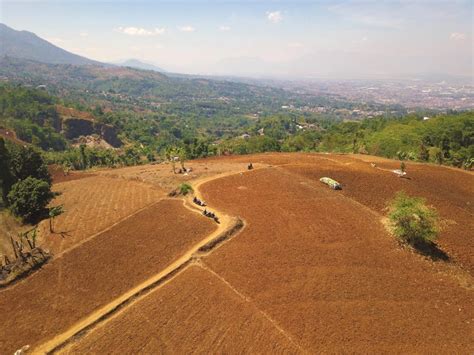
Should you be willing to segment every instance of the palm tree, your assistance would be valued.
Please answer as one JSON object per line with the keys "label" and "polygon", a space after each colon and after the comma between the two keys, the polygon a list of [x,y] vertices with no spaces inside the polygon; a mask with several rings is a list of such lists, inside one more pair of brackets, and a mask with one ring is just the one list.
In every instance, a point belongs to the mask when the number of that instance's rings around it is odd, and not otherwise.
{"label": "palm tree", "polygon": [[183,171],[184,173],[186,170],[184,164],[186,160],[187,156],[185,149],[181,147],[180,147],[176,149],[177,156],[179,157],[180,164]]}
{"label": "palm tree", "polygon": [[176,153],[176,149],[177,148],[169,146],[171,147],[167,147],[165,151],[165,156],[167,160],[171,163],[174,175],[175,173],[176,175],[175,159]]}
{"label": "palm tree", "polygon": [[50,232],[53,233],[54,233],[53,225],[53,221],[55,217],[59,216],[61,214],[65,211],[62,204],[57,206],[55,206],[49,209],[49,224]]}

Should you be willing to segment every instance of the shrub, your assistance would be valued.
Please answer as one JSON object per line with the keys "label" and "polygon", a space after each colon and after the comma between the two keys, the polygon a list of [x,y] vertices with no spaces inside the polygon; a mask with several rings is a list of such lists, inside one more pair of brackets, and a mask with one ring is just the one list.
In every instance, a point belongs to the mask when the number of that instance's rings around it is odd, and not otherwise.
{"label": "shrub", "polygon": [[436,239],[438,232],[438,215],[434,208],[427,206],[424,198],[410,197],[403,192],[399,192],[389,205],[389,218],[393,226],[395,235],[401,240],[414,246],[419,246],[423,244],[430,243]]}
{"label": "shrub", "polygon": [[438,164],[442,164],[444,159],[443,158],[443,153],[441,149],[437,147],[433,147],[429,148],[429,160]]}
{"label": "shrub", "polygon": [[185,195],[186,195],[190,192],[193,192],[193,190],[192,186],[186,183],[184,183],[179,186],[179,190],[180,194]]}
{"label": "shrub", "polygon": [[46,207],[55,195],[52,191],[48,182],[31,177],[19,181],[13,185],[8,195],[9,205],[10,203],[10,209],[15,216],[21,217],[24,222],[31,222],[40,217],[46,211]]}

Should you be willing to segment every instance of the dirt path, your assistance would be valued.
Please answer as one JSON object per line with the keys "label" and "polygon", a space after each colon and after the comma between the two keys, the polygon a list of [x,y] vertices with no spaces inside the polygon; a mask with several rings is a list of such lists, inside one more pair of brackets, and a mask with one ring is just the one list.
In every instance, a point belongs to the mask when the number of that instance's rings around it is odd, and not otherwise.
{"label": "dirt path", "polygon": [[[239,230],[244,226],[238,226],[239,220],[230,216],[219,210],[213,209],[218,216],[220,223],[215,231],[189,249],[179,258],[167,267],[158,273],[128,291],[89,315],[69,328],[68,330],[56,336],[52,339],[44,343],[35,349],[35,353],[49,353],[59,348],[73,337],[81,332],[90,328],[100,321],[106,318],[118,310],[126,307],[132,300],[145,295],[151,290],[161,286],[168,282],[175,276],[182,271],[195,259],[201,256],[207,245],[211,244],[213,249],[216,242],[228,240],[227,235],[230,236]],[[234,173],[236,172],[222,174],[212,177],[207,177],[196,181],[193,185],[196,197],[202,198],[199,189],[201,185],[207,182],[235,174],[243,174],[244,172]],[[183,206],[195,213],[201,214],[203,209],[192,203],[190,198],[183,200]]]}

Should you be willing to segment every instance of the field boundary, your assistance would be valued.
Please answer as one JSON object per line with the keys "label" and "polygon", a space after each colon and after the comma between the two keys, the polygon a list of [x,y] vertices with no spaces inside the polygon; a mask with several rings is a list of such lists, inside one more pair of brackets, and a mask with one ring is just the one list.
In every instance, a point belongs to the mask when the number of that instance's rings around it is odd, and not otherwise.
{"label": "field boundary", "polygon": [[[244,221],[237,217],[231,217],[222,213],[221,223],[215,231],[200,241],[167,267],[147,280],[107,304],[75,324],[67,330],[39,346],[32,352],[42,354],[48,354],[53,353],[63,348],[73,341],[85,335],[100,323],[119,315],[128,306],[137,301],[168,282],[183,271],[190,265],[194,263],[199,263],[200,258],[207,255],[223,243],[229,240],[245,227]],[[212,178],[206,178],[199,182],[194,188],[197,196],[200,196],[198,188],[202,183],[220,178],[228,175],[241,174],[242,172],[228,174],[222,174]],[[201,213],[200,209],[193,206],[187,199],[183,199],[183,205],[195,213]],[[163,198],[147,206],[149,207],[167,198]]]}
{"label": "field boundary", "polygon": [[231,284],[215,271],[206,264],[204,263],[200,263],[197,265],[204,270],[210,273],[219,280],[240,298],[244,301],[252,305],[266,320],[270,322],[272,326],[286,338],[287,338],[289,342],[295,346],[303,353],[307,353],[307,351],[300,346],[279,324],[264,311],[257,306],[250,297],[245,295],[239,291]]}

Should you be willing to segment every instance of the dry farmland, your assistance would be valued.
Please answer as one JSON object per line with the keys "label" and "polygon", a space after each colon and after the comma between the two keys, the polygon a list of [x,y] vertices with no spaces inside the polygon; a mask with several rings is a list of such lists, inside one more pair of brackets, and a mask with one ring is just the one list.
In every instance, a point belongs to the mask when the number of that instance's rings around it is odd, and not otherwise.
{"label": "dry farmland", "polygon": [[[43,235],[44,241],[56,254],[44,267],[19,282],[0,291],[1,322],[0,327],[0,353],[12,353],[28,343],[36,352],[89,353],[338,353],[342,352],[363,353],[471,353],[474,349],[474,312],[473,307],[474,237],[473,230],[474,174],[449,168],[411,163],[407,163],[408,179],[400,179],[390,171],[400,166],[397,162],[364,156],[313,154],[261,154],[250,156],[223,157],[187,162],[194,172],[186,176],[172,174],[170,166],[165,164],[96,171],[95,175],[56,184],[55,189],[63,192],[55,202],[64,203],[67,213],[57,219],[57,230],[71,230],[71,236]],[[438,244],[450,259],[434,261],[398,244],[384,225],[386,203],[400,190],[424,198],[438,210],[443,222]],[[207,208],[221,216],[221,224],[216,224],[187,199],[164,197],[183,180],[197,188],[196,195],[208,202]],[[319,182],[320,176],[330,176],[343,184],[342,191],[334,191]],[[232,229],[235,217],[242,218],[244,229]],[[250,161],[256,167],[251,172],[245,168]]]}

